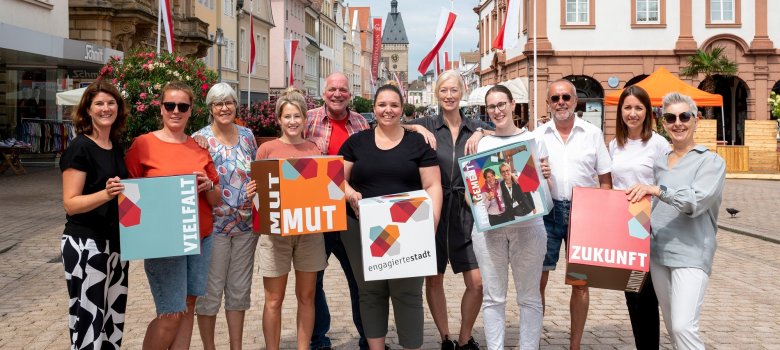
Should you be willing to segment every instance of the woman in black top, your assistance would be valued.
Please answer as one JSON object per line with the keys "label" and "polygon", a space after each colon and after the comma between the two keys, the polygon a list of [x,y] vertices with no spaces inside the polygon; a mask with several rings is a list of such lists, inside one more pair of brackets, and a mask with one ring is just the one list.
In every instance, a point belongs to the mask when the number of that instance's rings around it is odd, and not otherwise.
{"label": "woman in black top", "polygon": [[360,199],[424,189],[432,199],[434,221],[437,225],[442,201],[439,169],[436,154],[425,142],[421,135],[404,130],[399,123],[402,110],[402,98],[397,86],[385,85],[378,89],[375,96],[374,110],[377,121],[377,127],[353,135],[343,144],[339,152],[345,159],[346,197],[350,205],[348,209],[348,229],[341,236],[358,285],[361,318],[370,349],[384,350],[389,308],[388,298],[392,299],[396,325],[400,344],[406,349],[420,348],[423,342],[423,316],[422,293],[423,277],[418,277],[373,281],[365,281],[361,254],[360,225],[356,218],[359,213],[358,203]]}
{"label": "woman in black top", "polygon": [[501,181],[502,196],[507,208],[507,220],[513,220],[517,217],[522,217],[536,211],[532,196],[530,192],[523,192],[517,182],[517,178],[512,175],[510,166],[506,163],[502,163],[499,168],[503,181]]}
{"label": "woman in black top", "polygon": [[[438,274],[426,278],[426,297],[434,321],[442,339],[441,350],[468,349],[479,349],[478,345],[471,336],[474,324],[481,308],[483,295],[482,280],[472,245],[471,234],[473,223],[472,211],[464,199],[465,188],[457,162],[458,158],[476,151],[476,146],[489,126],[481,121],[464,117],[460,110],[459,104],[466,88],[459,73],[454,70],[448,70],[439,75],[435,85],[435,93],[439,102],[440,112],[437,116],[412,120],[409,124],[421,125],[413,130],[426,136],[436,151],[441,169],[441,181],[443,192],[442,223],[438,226],[436,240],[436,250],[438,266]],[[449,338],[450,333],[447,309],[447,298],[444,291],[444,273],[449,263],[455,275],[462,272],[466,289],[461,300],[461,325],[458,333],[460,338],[455,342]]]}
{"label": "woman in black top", "polygon": [[61,241],[61,250],[69,296],[69,324],[71,344],[74,349],[90,348],[117,349],[121,346],[128,287],[128,263],[120,261],[117,195],[125,189],[119,180],[127,177],[123,150],[119,141],[120,135],[124,128],[128,112],[124,101],[115,87],[105,80],[99,79],[91,84],[86,90],[72,117],[78,135],[64,152],[60,160],[63,182],[63,202],[67,220]]}

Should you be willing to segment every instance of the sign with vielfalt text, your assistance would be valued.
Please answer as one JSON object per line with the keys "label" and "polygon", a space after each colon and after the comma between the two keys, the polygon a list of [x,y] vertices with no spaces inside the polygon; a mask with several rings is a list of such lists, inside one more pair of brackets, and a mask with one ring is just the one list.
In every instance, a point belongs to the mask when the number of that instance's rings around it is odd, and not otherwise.
{"label": "sign with vielfalt text", "polygon": [[126,189],[118,196],[121,259],[125,261],[143,259],[200,254],[197,181],[195,175],[183,175],[179,176],[127,179],[120,180]]}
{"label": "sign with vielfalt text", "polygon": [[552,206],[551,196],[545,180],[541,174],[540,160],[537,156],[535,140],[531,139],[490,150],[459,158],[458,162],[466,190],[466,199],[471,208],[477,230],[483,232],[496,228],[542,216],[548,213]]}

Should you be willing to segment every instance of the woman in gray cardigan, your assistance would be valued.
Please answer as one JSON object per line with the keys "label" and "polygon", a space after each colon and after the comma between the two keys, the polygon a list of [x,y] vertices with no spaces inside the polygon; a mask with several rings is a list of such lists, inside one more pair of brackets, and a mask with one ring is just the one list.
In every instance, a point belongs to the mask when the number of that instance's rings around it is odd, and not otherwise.
{"label": "woman in gray cardigan", "polygon": [[663,98],[663,127],[672,140],[672,151],[657,160],[654,166],[655,185],[635,185],[627,190],[629,200],[636,201],[649,194],[655,197],[651,217],[652,236],[651,245],[651,276],[663,317],[674,348],[679,349],[705,349],[704,344],[698,333],[700,313],[711,269],[716,243],[717,220],[725,178],[725,163],[722,158],[702,145],[695,145],[694,135],[698,122],[696,105],[690,97],[677,93],[669,93]]}

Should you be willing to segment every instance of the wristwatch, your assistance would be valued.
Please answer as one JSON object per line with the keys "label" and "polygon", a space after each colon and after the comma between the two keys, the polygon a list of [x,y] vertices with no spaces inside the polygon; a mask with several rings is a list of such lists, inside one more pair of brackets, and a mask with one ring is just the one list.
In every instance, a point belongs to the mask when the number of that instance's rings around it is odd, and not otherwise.
{"label": "wristwatch", "polygon": [[479,132],[483,134],[484,136],[484,129],[481,127],[477,127],[475,130],[475,132]]}
{"label": "wristwatch", "polygon": [[659,197],[665,197],[667,192],[667,187],[664,185],[659,185],[660,192]]}
{"label": "wristwatch", "polygon": [[211,181],[211,185],[209,189],[207,190],[209,191],[213,191],[215,189],[215,185],[213,181]]}

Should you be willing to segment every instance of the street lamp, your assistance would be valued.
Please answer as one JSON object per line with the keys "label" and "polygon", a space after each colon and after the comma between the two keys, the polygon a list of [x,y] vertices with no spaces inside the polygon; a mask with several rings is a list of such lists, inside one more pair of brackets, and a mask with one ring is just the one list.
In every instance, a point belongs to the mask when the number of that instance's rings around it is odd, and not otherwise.
{"label": "street lamp", "polygon": [[221,77],[222,62],[221,57],[221,52],[222,46],[224,46],[225,45],[224,40],[224,36],[223,31],[219,26],[216,30],[215,38],[215,42],[218,47],[218,55],[217,60],[218,60],[217,64],[218,72],[218,82],[222,82]]}

